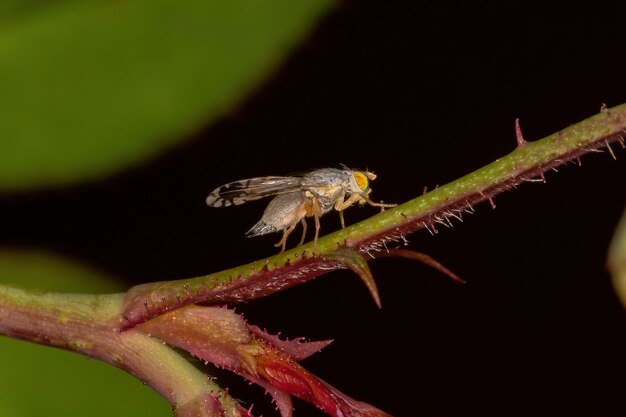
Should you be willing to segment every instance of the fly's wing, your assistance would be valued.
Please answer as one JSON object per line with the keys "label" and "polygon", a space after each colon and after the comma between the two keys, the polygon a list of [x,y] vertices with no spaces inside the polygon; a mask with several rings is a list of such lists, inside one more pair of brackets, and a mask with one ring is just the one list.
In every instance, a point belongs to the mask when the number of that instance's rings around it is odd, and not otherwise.
{"label": "fly's wing", "polygon": [[206,199],[206,205],[213,207],[227,207],[233,205],[239,205],[266,197],[287,192],[296,191],[302,189],[302,177],[269,176],[236,181],[223,185],[212,191]]}

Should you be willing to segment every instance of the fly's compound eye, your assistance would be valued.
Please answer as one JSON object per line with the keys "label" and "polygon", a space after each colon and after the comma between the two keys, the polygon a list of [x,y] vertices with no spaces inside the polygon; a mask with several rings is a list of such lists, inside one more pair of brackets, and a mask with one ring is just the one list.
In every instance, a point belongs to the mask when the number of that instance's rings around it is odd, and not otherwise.
{"label": "fly's compound eye", "polygon": [[353,172],[353,176],[356,183],[360,190],[364,192],[368,190],[369,188],[369,179],[367,175],[365,173],[361,172]]}

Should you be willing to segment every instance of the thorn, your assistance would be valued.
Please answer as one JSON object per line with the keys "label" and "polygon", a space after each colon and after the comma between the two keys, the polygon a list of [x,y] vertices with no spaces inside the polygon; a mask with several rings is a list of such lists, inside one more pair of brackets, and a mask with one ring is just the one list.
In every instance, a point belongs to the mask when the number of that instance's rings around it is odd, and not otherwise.
{"label": "thorn", "polygon": [[466,281],[464,280],[437,261],[428,255],[421,252],[416,251],[407,249],[395,249],[387,254],[383,253],[379,254],[378,257],[398,257],[410,259],[415,260],[433,268],[438,271],[449,277],[455,281],[461,283],[466,283]]}
{"label": "thorn", "polygon": [[519,118],[515,118],[515,127],[516,139],[518,147],[522,147],[522,146],[526,145],[527,142],[523,137],[519,121]]}
{"label": "thorn", "polygon": [[606,103],[602,103],[600,109],[601,112],[604,113],[610,114],[608,107]]}
{"label": "thorn", "polygon": [[606,140],[605,139],[605,144],[610,154],[614,161],[615,160],[617,159],[608,141]]}
{"label": "thorn", "polygon": [[621,146],[623,149],[626,148],[625,141],[624,142],[624,137],[620,135],[619,137],[618,135],[618,141],[619,141]]}
{"label": "thorn", "polygon": [[543,182],[544,183],[546,183],[546,179],[544,173],[541,173],[540,175],[541,179]]}
{"label": "thorn", "polygon": [[[338,262],[353,271],[362,279],[375,302],[378,308],[382,308],[381,302],[376,283],[374,279],[366,259],[356,251],[352,249],[345,248],[338,250],[324,258],[337,262]],[[368,251],[367,254],[374,258]]]}
{"label": "thorn", "polygon": [[423,188],[423,195],[427,193],[428,191],[428,187],[426,184]]}

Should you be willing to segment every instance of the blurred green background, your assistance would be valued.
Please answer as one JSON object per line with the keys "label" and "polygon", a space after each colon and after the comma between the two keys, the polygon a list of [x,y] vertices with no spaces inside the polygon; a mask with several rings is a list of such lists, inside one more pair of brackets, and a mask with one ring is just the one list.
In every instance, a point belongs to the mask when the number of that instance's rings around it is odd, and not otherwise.
{"label": "blurred green background", "polygon": [[[208,0],[49,1],[43,0],[21,1],[0,1],[0,192],[12,194],[94,180],[144,162],[187,138],[233,108],[271,72],[315,23],[331,2],[327,0],[212,1]],[[12,417],[59,416],[171,416],[170,406],[136,380],[113,367],[66,352],[0,337],[0,416]],[[8,250],[0,251],[0,282],[70,292],[107,292],[124,290],[124,286],[86,267],[80,267],[49,253]]]}
{"label": "blurred green background", "polygon": [[182,140],[225,113],[262,80],[309,29],[330,0],[273,0],[260,2],[207,0],[47,1],[5,2],[0,8],[0,190],[19,190],[95,178],[139,162]]}

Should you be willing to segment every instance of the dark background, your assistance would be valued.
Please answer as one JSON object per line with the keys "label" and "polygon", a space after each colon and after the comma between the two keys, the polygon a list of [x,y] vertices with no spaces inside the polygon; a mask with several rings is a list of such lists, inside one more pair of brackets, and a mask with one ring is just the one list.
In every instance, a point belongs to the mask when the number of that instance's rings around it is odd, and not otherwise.
{"label": "dark background", "polygon": [[[326,18],[263,87],[226,119],[197,133],[188,143],[145,165],[98,183],[3,198],[4,215],[13,220],[2,230],[1,245],[49,248],[84,260],[133,284],[202,275],[274,254],[277,236],[244,239],[244,232],[259,219],[266,202],[228,209],[209,209],[203,202],[207,194],[220,184],[242,178],[345,165],[377,171],[372,198],[401,203],[422,193],[423,186],[443,185],[515,149],[514,120],[520,117],[525,139],[536,140],[599,112],[602,103],[612,106],[626,102],[624,9],[599,2],[580,10],[569,4],[515,7],[484,2],[372,2],[348,1]],[[529,184],[496,197],[496,211],[484,203],[451,230],[444,228],[434,237],[423,231],[410,236],[410,247],[430,254],[469,281],[463,286],[420,264],[402,260],[382,259],[371,264],[382,295],[383,310],[377,309],[357,277],[347,272],[333,272],[305,285],[238,307],[249,321],[289,337],[304,336],[314,339],[335,339],[333,345],[303,363],[306,367],[352,397],[371,403],[398,417],[419,415],[555,413],[561,415],[623,407],[624,353],[626,349],[626,314],[613,292],[605,264],[607,247],[625,204],[626,153],[616,147],[617,163],[607,153],[584,156],[581,167],[570,165],[547,174],[547,184]],[[254,401],[256,414],[273,415],[272,407],[260,390],[229,380],[237,397]],[[349,224],[376,212],[374,208],[353,208],[345,214]],[[295,416],[321,416],[313,407],[297,401]],[[338,217],[330,214],[322,220],[322,234],[339,227]]]}

